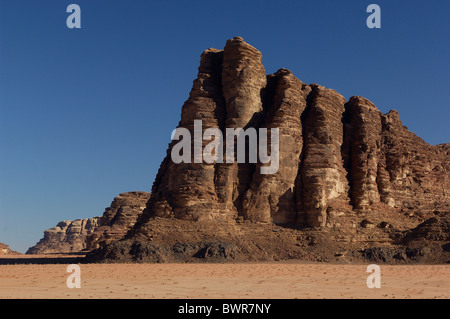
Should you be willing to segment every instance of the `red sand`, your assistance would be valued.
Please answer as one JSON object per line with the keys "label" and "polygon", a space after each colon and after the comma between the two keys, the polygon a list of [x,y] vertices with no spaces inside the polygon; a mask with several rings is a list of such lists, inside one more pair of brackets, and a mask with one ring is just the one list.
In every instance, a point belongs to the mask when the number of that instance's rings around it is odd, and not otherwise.
{"label": "red sand", "polygon": [[[81,288],[67,288],[66,280],[70,274],[66,272],[68,264],[48,264],[44,265],[34,264],[0,265],[0,298],[171,298],[289,298],[446,298],[450,298],[450,265],[425,265],[403,266],[381,265],[381,288],[368,289],[366,282],[369,275],[366,271],[368,265],[309,264],[297,262],[281,263],[211,264],[81,264]],[[3,256],[0,258],[12,258],[12,256]]]}

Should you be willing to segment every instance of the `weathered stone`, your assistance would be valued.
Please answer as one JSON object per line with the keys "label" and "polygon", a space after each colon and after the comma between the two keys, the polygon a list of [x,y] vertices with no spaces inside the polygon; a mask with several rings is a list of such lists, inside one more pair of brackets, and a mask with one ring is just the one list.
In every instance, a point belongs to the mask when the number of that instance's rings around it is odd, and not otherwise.
{"label": "weathered stone", "polygon": [[250,186],[243,199],[242,207],[244,216],[250,220],[255,221],[273,222],[279,224],[296,223],[297,213],[297,208],[295,194],[295,182],[298,172],[303,141],[302,131],[301,116],[306,107],[306,98],[311,88],[300,81],[289,70],[281,69],[276,74],[269,76],[269,89],[266,93],[268,97],[266,103],[266,118],[263,125],[269,132],[271,128],[279,128],[279,170],[274,174],[268,174],[264,175],[260,173],[260,163],[256,166]]}
{"label": "weathered stone", "polygon": [[[396,110],[383,115],[370,100],[357,96],[346,99],[335,91],[316,84],[304,84],[285,68],[266,77],[261,52],[237,37],[227,41],[224,50],[208,49],[202,55],[198,74],[188,99],[183,106],[179,128],[186,128],[193,137],[211,127],[220,129],[225,137],[226,128],[279,129],[279,165],[277,173],[265,175],[259,169],[266,165],[260,159],[255,163],[235,163],[207,162],[173,163],[171,152],[178,141],[171,142],[153,185],[150,199],[132,229],[119,241],[115,240],[90,254],[95,260],[152,261],[192,261],[200,255],[212,255],[221,260],[232,255],[238,260],[275,260],[311,255],[312,260],[360,258],[390,262],[409,262],[413,260],[447,260],[447,224],[444,217],[450,213],[450,144],[431,146],[404,127]],[[419,247],[409,247],[406,239],[414,228],[415,236],[426,243]],[[210,141],[191,142],[191,150],[201,152]],[[202,131],[195,132],[194,120],[202,120]],[[436,242],[431,250],[427,250],[428,241]],[[269,135],[267,148],[271,149],[272,139]],[[429,219],[439,214],[439,222]],[[223,152],[227,145],[224,139]]]}
{"label": "weathered stone", "polygon": [[349,187],[346,177],[347,173],[344,168],[341,151],[344,130],[342,120],[346,101],[344,97],[333,90],[314,84],[312,90],[305,116],[304,125],[304,134],[303,159],[300,170],[302,187],[301,200],[299,204],[299,222],[311,226],[326,226],[327,212],[328,207],[347,205],[349,201],[348,195]]}
{"label": "weathered stone", "polygon": [[94,230],[97,227],[100,217],[93,217],[95,218],[78,219],[74,221],[61,221],[53,228],[44,231],[44,236],[35,246],[31,247],[27,250],[26,254],[38,254],[61,253],[69,253],[80,252],[86,249],[86,236],[90,235]]}
{"label": "weathered stone", "polygon": [[[246,43],[241,37],[237,37],[228,40],[223,52],[224,57],[222,68],[222,94],[225,99],[226,109],[225,128],[239,128],[246,129],[250,127],[257,127],[261,120],[263,108],[261,94],[266,85],[267,81],[265,71],[262,62],[262,55],[257,49]],[[234,163],[217,164],[216,181],[217,193],[219,200],[230,213],[234,215],[242,215],[241,206],[241,198],[249,187],[254,169],[254,164],[248,163],[236,163],[236,157]],[[225,141],[224,146],[224,150],[226,150],[227,145]]]}
{"label": "weathered stone", "polygon": [[[177,141],[173,141],[169,146],[166,158],[160,168],[152,188],[152,196],[146,211],[151,216],[169,217],[171,216],[188,220],[198,220],[216,218],[228,218],[222,214],[227,210],[222,210],[216,192],[215,178],[216,164],[198,163],[193,162],[196,145],[193,140],[191,144],[191,163],[184,163],[174,164],[171,158],[171,152],[174,145]],[[207,128],[223,128],[225,112],[225,101],[222,95],[221,84],[221,75],[223,52],[215,49],[209,49],[202,53],[198,76],[195,81],[188,100],[184,104],[182,110],[182,118],[178,127],[187,128],[194,138],[194,120],[202,120],[202,135]],[[201,146],[202,150],[208,141],[204,141]]]}
{"label": "weathered stone", "polygon": [[450,180],[449,176],[450,166],[450,159],[447,145],[431,146],[402,125],[397,111],[393,110],[382,117],[382,145],[378,176],[380,193],[382,202],[390,206],[401,209],[418,210],[416,209],[431,211],[437,209],[448,210],[450,201]]}
{"label": "weathered stone", "polygon": [[416,240],[420,239],[438,241],[450,241],[450,214],[446,214],[441,217],[435,217],[428,219],[406,234],[406,240]]}
{"label": "weathered stone", "polygon": [[95,229],[86,239],[86,249],[91,250],[105,245],[113,241],[119,240],[126,235],[129,230],[133,227],[146,206],[146,204],[150,197],[150,193],[144,192],[128,192],[126,193],[122,193],[115,197],[110,207],[106,208],[104,214],[99,220],[98,226]]}
{"label": "weathered stone", "polygon": [[430,146],[405,128],[401,123],[396,111],[383,115],[369,100],[356,96],[347,101],[335,91],[316,84],[305,85],[284,68],[266,78],[260,52],[243,41],[239,36],[228,41],[223,51],[210,48],[202,54],[198,77],[195,81],[188,101],[184,104],[179,127],[187,128],[194,136],[193,124],[196,119],[203,121],[202,134],[206,128],[220,128],[223,132],[227,128],[280,128],[280,165],[277,174],[263,176],[259,171],[260,163],[187,163],[175,164],[170,157],[174,142],[171,143],[153,186],[150,200],[136,230],[154,216],[173,217],[190,220],[232,220],[239,216],[254,222],[295,223],[306,226],[325,226],[329,217],[337,212],[344,217],[352,214],[353,209],[359,211],[406,209],[421,207],[447,209],[449,201],[448,155],[449,149],[446,145]]}
{"label": "weathered stone", "polygon": [[5,244],[1,243],[0,244],[0,255],[12,255],[19,254],[18,252],[11,250],[9,246]]}
{"label": "weathered stone", "polygon": [[377,179],[378,175],[378,166],[381,154],[381,149],[382,113],[368,100],[358,96],[350,97],[350,99],[346,106],[344,144],[346,148],[344,154],[348,156],[346,160],[349,172],[349,182],[351,190],[351,194],[352,203],[355,209],[368,210],[376,204],[380,202],[380,195],[378,189]]}

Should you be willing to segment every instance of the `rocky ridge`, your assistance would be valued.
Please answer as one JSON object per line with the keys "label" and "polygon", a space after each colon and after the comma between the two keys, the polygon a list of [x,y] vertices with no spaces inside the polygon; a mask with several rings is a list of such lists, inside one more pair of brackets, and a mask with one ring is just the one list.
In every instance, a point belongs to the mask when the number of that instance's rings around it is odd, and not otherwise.
{"label": "rocky ridge", "polygon": [[97,227],[86,237],[86,249],[89,250],[95,249],[120,239],[126,235],[129,230],[133,227],[137,219],[144,209],[148,200],[150,197],[150,193],[144,192],[128,192],[126,193],[122,193],[117,196],[99,219]]}
{"label": "rocky ridge", "polygon": [[103,246],[113,241],[119,240],[126,235],[128,231],[133,227],[137,219],[144,209],[147,202],[150,197],[150,193],[137,191],[120,193],[105,210],[102,216],[86,219],[78,219],[74,221],[62,221],[55,227],[48,230],[44,231],[44,236],[39,243],[28,250],[26,254],[64,253],[86,252]]}
{"label": "rocky ridge", "polygon": [[90,235],[97,226],[100,218],[95,216],[94,218],[80,219],[72,221],[65,220],[60,222],[54,227],[44,231],[44,236],[36,245],[31,247],[27,250],[26,254],[41,254],[64,253],[73,253],[82,251],[86,249],[86,236]]}
{"label": "rocky ridge", "polygon": [[0,244],[0,255],[12,255],[19,254],[18,252],[11,250],[9,246],[5,244],[1,243]]}

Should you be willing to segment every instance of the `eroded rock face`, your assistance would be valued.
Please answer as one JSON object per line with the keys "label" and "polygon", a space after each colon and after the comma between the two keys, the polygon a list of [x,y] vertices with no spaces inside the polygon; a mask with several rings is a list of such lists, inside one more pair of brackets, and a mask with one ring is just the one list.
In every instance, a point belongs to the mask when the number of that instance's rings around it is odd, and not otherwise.
{"label": "eroded rock face", "polygon": [[310,226],[326,226],[327,210],[332,206],[346,205],[349,201],[348,195],[349,185],[346,177],[347,173],[344,168],[341,150],[343,142],[343,125],[342,120],[346,101],[344,97],[333,90],[317,85],[312,85],[312,91],[309,98],[309,105],[304,121],[305,131],[303,150],[304,154],[300,172],[301,184],[301,196],[299,196],[299,216],[304,215],[303,223]]}
{"label": "eroded rock face", "polygon": [[381,172],[387,171],[388,175],[382,174],[380,180],[381,200],[388,205],[399,209],[426,210],[441,209],[449,206],[450,200],[450,181],[449,177],[450,165],[450,159],[448,149],[445,145],[432,146],[427,143],[403,126],[397,111],[393,110],[382,117],[382,149],[380,163]]}
{"label": "eroded rock face", "polygon": [[416,240],[423,239],[421,240],[444,241],[450,241],[450,214],[446,214],[440,217],[439,216],[428,219],[424,222],[420,224],[415,228],[410,231],[406,236],[406,240]]}
{"label": "eroded rock face", "polygon": [[[184,163],[174,164],[170,158],[173,146],[176,140],[169,145],[166,158],[161,166],[153,185],[151,200],[149,204],[152,208],[152,215],[163,217],[175,217],[188,220],[197,220],[215,218],[227,218],[222,215],[226,212],[219,204],[215,183],[215,164],[197,163],[194,158],[195,149],[199,147],[192,141],[191,146],[191,163]],[[224,128],[225,101],[221,93],[221,67],[223,59],[223,52],[215,49],[209,49],[202,54],[198,77],[195,81],[188,100],[184,104],[182,110],[182,117],[178,127],[187,128],[193,138],[195,133],[202,135],[207,128]],[[193,121],[201,118],[203,131],[194,133],[194,122]],[[204,148],[204,142],[200,147]]]}
{"label": "eroded rock face", "polygon": [[[246,43],[240,37],[236,37],[228,40],[223,51],[224,57],[222,68],[221,80],[222,86],[222,94],[225,100],[226,110],[225,119],[225,130],[228,128],[236,128],[258,127],[260,123],[263,107],[262,98],[261,94],[266,85],[267,81],[265,71],[262,62],[262,55],[257,49]],[[241,206],[241,198],[248,188],[251,181],[254,168],[254,164],[248,163],[242,163],[238,164],[236,160],[231,164],[226,163],[217,165],[216,183],[219,200],[233,215],[242,215]],[[225,150],[228,144],[224,143]]]}
{"label": "eroded rock face", "polygon": [[[278,173],[263,176],[258,169],[263,163],[188,163],[174,164],[170,156],[175,140],[171,143],[153,186],[152,195],[140,223],[144,224],[151,217],[173,217],[189,220],[232,220],[239,217],[256,222],[292,223],[304,226],[325,227],[329,213],[338,211],[347,214],[357,211],[367,211],[386,208],[405,209],[431,209],[442,206],[449,207],[448,146],[430,146],[403,126],[396,110],[384,115],[367,99],[355,96],[348,101],[335,91],[316,84],[306,85],[285,68],[266,77],[260,52],[237,37],[227,41],[224,50],[208,49],[202,54],[198,77],[195,81],[189,98],[183,106],[179,127],[187,128],[194,137],[194,120],[202,120],[202,133],[209,128],[219,128],[225,133],[225,128],[278,128],[280,132],[280,156]],[[202,149],[211,141],[203,141],[203,145],[191,145]]]}
{"label": "eroded rock face", "polygon": [[243,215],[248,219],[254,221],[273,222],[281,224],[296,223],[297,213],[295,187],[296,179],[299,171],[300,155],[303,145],[303,135],[301,119],[301,115],[305,110],[307,104],[306,100],[311,88],[299,80],[289,71],[281,68],[276,74],[268,76],[268,86],[265,93],[266,97],[266,117],[263,122],[262,127],[270,131],[271,128],[279,128],[279,170],[274,174],[260,174],[260,163],[257,164],[250,184],[242,200],[242,207]]}
{"label": "eroded rock face", "polygon": [[0,255],[11,255],[18,254],[18,252],[11,250],[9,246],[5,244],[1,243],[0,244]]}
{"label": "eroded rock face", "polygon": [[128,192],[126,193],[121,193],[119,196],[115,197],[110,207],[106,208],[103,216],[99,219],[97,227],[92,232],[86,236],[86,249],[89,250],[95,249],[103,246],[113,241],[121,239],[134,225],[144,209],[148,200],[150,197],[150,193],[144,192]]}
{"label": "eroded rock face", "polygon": [[79,219],[72,221],[62,221],[57,224],[57,226],[44,231],[44,236],[35,246],[31,247],[27,250],[26,254],[38,254],[61,253],[70,253],[79,252],[86,249],[86,237],[92,233],[98,225],[100,217],[93,217],[95,218]]}
{"label": "eroded rock face", "polygon": [[[199,222],[207,224],[212,234],[224,229],[239,228],[242,222],[271,225],[288,225],[307,231],[319,231],[325,245],[331,242],[391,245],[404,236],[404,232],[416,227],[437,212],[444,215],[450,213],[450,144],[431,146],[409,131],[401,122],[397,110],[383,115],[373,103],[363,97],[355,96],[347,100],[334,90],[316,84],[306,85],[285,68],[266,76],[260,52],[238,36],[227,41],[224,50],[208,49],[202,55],[198,74],[188,99],[183,106],[179,127],[188,129],[192,136],[204,133],[207,128],[218,128],[225,134],[226,128],[279,128],[279,169],[275,174],[261,175],[260,167],[266,165],[259,160],[255,163],[194,162],[193,152],[191,163],[173,163],[171,152],[178,141],[171,141],[152,188],[152,193],[144,211],[119,247],[112,244],[103,248],[104,254],[132,249],[134,240],[153,240],[158,223],[167,218],[189,222],[180,228],[190,234],[189,226]],[[224,237],[208,237],[205,233],[200,242],[189,242],[194,248],[209,242],[219,242],[225,247]],[[203,151],[210,141],[204,141],[198,145],[192,142],[191,149]],[[202,120],[202,131],[194,132],[194,120]],[[285,232],[265,234],[267,242]],[[257,248],[263,245],[246,232]],[[233,245],[238,245],[247,245],[235,238]],[[149,245],[154,248],[156,241]]]}
{"label": "eroded rock face", "polygon": [[[346,106],[344,139],[345,155],[345,160],[349,173],[349,183],[351,191],[350,195],[354,208],[358,210],[368,210],[376,204],[380,202],[380,191],[377,181],[386,176],[386,171],[379,167],[381,156],[381,143],[382,121],[383,114],[369,100],[355,96],[350,99]],[[384,175],[378,176],[383,173]]]}

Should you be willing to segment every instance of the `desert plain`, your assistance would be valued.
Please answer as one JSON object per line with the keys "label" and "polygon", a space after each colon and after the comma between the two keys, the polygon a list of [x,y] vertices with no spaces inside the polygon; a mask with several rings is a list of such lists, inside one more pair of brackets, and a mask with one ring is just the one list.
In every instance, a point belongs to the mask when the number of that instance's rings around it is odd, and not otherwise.
{"label": "desert plain", "polygon": [[380,265],[380,288],[368,288],[367,279],[370,274],[367,270],[368,264],[350,264],[312,263],[296,261],[257,263],[187,263],[157,264],[153,263],[80,264],[81,288],[68,288],[66,282],[71,273],[67,272],[67,265],[77,262],[77,256],[43,255],[0,256],[0,299],[105,299],[109,298],[122,299],[304,299],[433,299],[450,299],[450,265]]}

